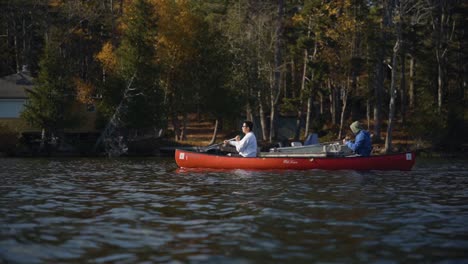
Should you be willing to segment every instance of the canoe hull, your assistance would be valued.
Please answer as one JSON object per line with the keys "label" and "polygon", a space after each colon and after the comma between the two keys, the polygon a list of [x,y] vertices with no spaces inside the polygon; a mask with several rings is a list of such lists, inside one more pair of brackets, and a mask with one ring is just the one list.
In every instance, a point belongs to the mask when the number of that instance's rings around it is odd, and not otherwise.
{"label": "canoe hull", "polygon": [[387,155],[364,157],[264,157],[250,158],[223,156],[176,149],[175,156],[175,160],[178,166],[182,168],[201,168],[224,169],[241,169],[264,170],[308,170],[312,169],[329,170],[401,170],[406,171],[411,170],[415,162],[415,154],[411,152]]}

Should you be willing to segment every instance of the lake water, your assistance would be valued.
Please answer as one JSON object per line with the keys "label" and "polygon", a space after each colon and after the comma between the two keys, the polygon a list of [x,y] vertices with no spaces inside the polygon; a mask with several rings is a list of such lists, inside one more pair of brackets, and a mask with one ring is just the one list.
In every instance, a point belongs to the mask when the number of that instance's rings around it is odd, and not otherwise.
{"label": "lake water", "polygon": [[171,158],[123,159],[84,159],[0,159],[0,263],[318,263],[422,263],[468,263],[468,166],[466,160],[419,159],[411,172],[298,171],[195,171],[179,170]]}

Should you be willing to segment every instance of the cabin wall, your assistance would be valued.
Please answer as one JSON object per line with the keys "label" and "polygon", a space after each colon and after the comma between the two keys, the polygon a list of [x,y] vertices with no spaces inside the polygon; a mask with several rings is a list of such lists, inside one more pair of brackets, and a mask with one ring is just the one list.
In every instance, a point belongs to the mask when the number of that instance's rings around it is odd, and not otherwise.
{"label": "cabin wall", "polygon": [[20,115],[24,108],[24,105],[26,101],[25,99],[0,99],[0,118],[20,118]]}

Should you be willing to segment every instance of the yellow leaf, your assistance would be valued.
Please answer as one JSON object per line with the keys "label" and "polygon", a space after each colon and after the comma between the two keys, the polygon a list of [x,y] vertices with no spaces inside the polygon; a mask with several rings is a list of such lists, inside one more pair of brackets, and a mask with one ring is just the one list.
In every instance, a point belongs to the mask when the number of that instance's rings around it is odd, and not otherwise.
{"label": "yellow leaf", "polygon": [[73,80],[75,85],[76,95],[77,101],[78,101],[84,104],[90,104],[94,102],[93,97],[93,95],[95,90],[92,84],[88,83],[77,77],[73,78]]}
{"label": "yellow leaf", "polygon": [[116,70],[117,66],[117,58],[115,54],[113,46],[110,42],[106,42],[103,46],[100,52],[95,56],[97,60],[98,60],[102,63],[105,70],[110,72],[114,72]]}

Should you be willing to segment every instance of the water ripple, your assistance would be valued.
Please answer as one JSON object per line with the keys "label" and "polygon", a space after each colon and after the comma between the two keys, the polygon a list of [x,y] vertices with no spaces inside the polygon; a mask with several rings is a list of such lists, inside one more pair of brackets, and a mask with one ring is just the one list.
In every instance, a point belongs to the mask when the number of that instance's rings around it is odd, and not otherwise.
{"label": "water ripple", "polygon": [[297,262],[301,263],[322,262],[340,263],[347,262],[436,262],[457,263],[468,262],[468,227],[468,171],[466,161],[440,160],[419,160],[412,172],[299,171],[177,170],[172,159],[150,159],[0,159],[0,263],[188,263],[272,263]]}

